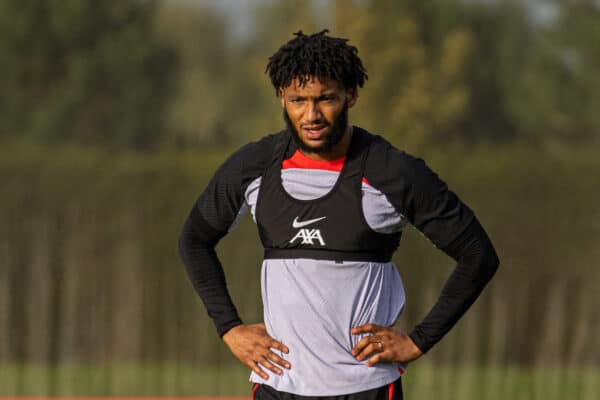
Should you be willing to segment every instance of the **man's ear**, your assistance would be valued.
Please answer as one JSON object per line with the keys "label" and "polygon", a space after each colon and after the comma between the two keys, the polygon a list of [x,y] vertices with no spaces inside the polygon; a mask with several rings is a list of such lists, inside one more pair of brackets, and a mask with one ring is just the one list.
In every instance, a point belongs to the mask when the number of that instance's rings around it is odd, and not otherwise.
{"label": "man's ear", "polygon": [[282,107],[285,108],[285,92],[283,88],[281,86],[279,89],[279,96],[281,103]]}
{"label": "man's ear", "polygon": [[358,90],[356,89],[350,89],[348,90],[347,91],[347,103],[349,108],[353,107],[355,104],[358,98]]}

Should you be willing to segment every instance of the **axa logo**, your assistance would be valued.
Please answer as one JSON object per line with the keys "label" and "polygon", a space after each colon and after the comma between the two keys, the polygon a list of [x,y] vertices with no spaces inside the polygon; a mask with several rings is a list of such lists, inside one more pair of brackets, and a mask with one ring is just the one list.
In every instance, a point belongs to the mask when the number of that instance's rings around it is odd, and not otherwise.
{"label": "axa logo", "polygon": [[[291,244],[298,240],[301,240],[301,244],[308,244],[312,245],[316,240],[322,246],[326,245],[319,229],[300,229],[294,237],[290,241]],[[292,223],[293,228],[302,228],[309,225],[322,220],[327,217],[322,217],[304,221],[299,221],[297,216]]]}

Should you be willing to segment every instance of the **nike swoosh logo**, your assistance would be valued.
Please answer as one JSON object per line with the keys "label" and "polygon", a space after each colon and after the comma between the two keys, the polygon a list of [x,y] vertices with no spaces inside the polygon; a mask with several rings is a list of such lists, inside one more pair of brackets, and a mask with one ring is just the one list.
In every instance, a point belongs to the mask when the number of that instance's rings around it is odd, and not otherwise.
{"label": "nike swoosh logo", "polygon": [[301,228],[308,225],[312,224],[321,220],[325,219],[327,217],[323,216],[325,217],[322,217],[305,221],[300,222],[299,220],[298,222],[298,217],[295,218],[292,224],[293,228]]}

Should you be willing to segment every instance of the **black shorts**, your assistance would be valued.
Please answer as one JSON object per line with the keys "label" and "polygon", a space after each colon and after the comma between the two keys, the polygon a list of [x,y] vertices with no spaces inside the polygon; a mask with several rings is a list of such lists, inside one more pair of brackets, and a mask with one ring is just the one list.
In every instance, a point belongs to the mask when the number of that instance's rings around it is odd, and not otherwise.
{"label": "black shorts", "polygon": [[332,396],[307,396],[297,395],[285,392],[278,391],[268,385],[255,383],[252,390],[252,400],[403,400],[401,380],[399,377],[396,381],[381,387],[364,391],[344,395]]}

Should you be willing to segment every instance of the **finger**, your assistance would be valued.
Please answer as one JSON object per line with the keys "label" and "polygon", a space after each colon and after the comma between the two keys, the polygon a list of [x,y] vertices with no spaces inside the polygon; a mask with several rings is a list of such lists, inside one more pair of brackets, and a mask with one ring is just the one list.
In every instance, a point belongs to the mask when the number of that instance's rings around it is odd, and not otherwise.
{"label": "finger", "polygon": [[384,351],[384,352],[379,353],[370,358],[369,359],[366,363],[367,366],[370,367],[374,365],[379,362],[388,360],[389,352]]}
{"label": "finger", "polygon": [[367,346],[371,343],[374,342],[380,342],[382,341],[380,337],[375,335],[371,335],[361,339],[353,349],[352,352],[353,355],[357,355],[359,353]]}
{"label": "finger", "polygon": [[362,339],[356,344],[351,353],[355,356],[361,352],[371,341],[370,336]]}
{"label": "finger", "polygon": [[258,363],[254,362],[253,360],[246,364],[258,375],[265,380],[268,380],[269,376],[259,367]]}
{"label": "finger", "polygon": [[364,360],[372,354],[374,354],[380,352],[380,350],[379,343],[373,343],[370,343],[365,347],[363,349],[356,357],[357,360],[360,361]]}
{"label": "finger", "polygon": [[379,326],[371,323],[368,324],[366,324],[355,327],[351,329],[351,333],[353,334],[368,333],[376,333],[379,329],[383,328]]}
{"label": "finger", "polygon": [[263,356],[259,361],[260,365],[265,368],[278,375],[282,375],[283,371],[270,362],[267,358]]}
{"label": "finger", "polygon": [[290,353],[289,352],[289,349],[282,343],[276,340],[272,339],[270,345],[270,347],[281,351],[286,354]]}
{"label": "finger", "polygon": [[272,352],[267,353],[267,358],[271,361],[287,369],[290,369],[291,367],[290,363],[280,357],[276,354]]}
{"label": "finger", "polygon": [[356,355],[362,351],[370,342],[369,337],[367,337],[362,339],[355,345],[355,346],[352,350],[352,355]]}

